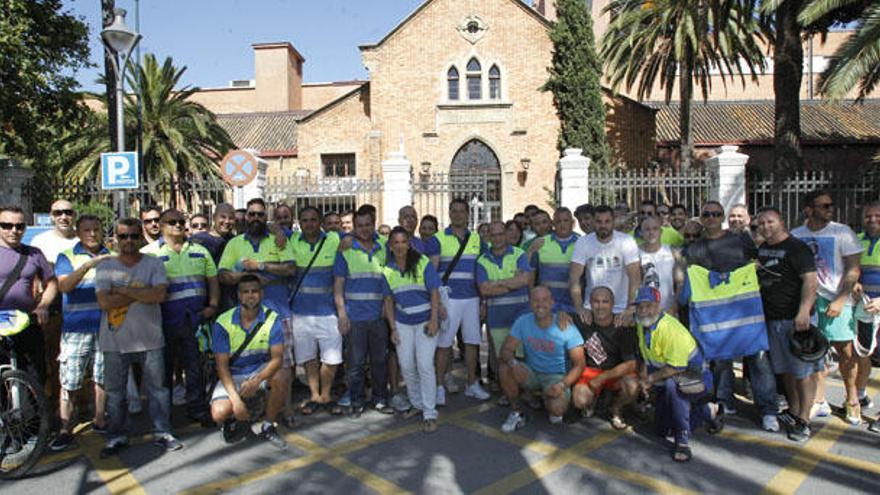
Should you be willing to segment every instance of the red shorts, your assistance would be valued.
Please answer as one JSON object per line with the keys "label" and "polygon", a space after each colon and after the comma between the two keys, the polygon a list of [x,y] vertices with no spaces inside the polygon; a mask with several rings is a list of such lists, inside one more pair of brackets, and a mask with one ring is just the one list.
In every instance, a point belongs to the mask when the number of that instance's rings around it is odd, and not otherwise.
{"label": "red shorts", "polygon": [[[575,385],[585,385],[589,386],[592,380],[602,374],[605,370],[595,368],[585,367],[579,380]],[[604,388],[613,392],[619,391],[619,380],[624,377],[619,377],[617,378],[607,379],[604,383],[598,390],[593,387],[589,387],[598,395]],[[634,375],[626,375],[629,376],[636,376]]]}

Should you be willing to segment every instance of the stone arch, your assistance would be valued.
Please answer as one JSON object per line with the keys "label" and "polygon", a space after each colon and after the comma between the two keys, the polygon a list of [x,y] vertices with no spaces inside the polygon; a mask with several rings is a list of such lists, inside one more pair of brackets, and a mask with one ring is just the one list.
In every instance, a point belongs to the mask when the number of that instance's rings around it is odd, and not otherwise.
{"label": "stone arch", "polygon": [[477,217],[471,220],[476,224],[483,221],[501,220],[502,191],[501,172],[501,163],[495,151],[482,140],[478,138],[470,138],[457,150],[452,159],[449,175],[451,197],[464,199],[470,202],[475,198],[483,204]]}

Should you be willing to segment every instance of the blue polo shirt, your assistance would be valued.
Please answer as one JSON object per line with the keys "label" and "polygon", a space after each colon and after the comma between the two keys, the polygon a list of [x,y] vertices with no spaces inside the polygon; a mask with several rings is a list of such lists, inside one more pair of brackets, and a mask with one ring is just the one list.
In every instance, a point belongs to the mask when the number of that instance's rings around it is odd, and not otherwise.
{"label": "blue polo shirt", "polygon": [[[271,358],[270,350],[250,350],[243,352],[234,362],[229,363],[230,371],[233,376],[248,376],[262,368]],[[229,354],[233,352],[230,348],[229,335],[224,328],[215,322],[213,328],[212,350],[216,354]],[[281,318],[277,317],[270,330],[269,341],[270,347],[283,344],[284,340],[281,325]],[[243,328],[249,335],[257,326],[266,320],[266,315],[261,307],[256,319],[249,328]],[[237,305],[232,316],[232,323],[241,327],[241,308]]]}
{"label": "blue polo shirt", "polygon": [[[448,281],[448,285],[450,289],[450,299],[468,299],[480,297],[474,277],[477,256],[487,251],[487,244],[480,239],[479,243],[480,247],[479,253],[473,254],[463,253],[455,267]],[[429,257],[441,256],[437,271],[441,278],[454,257],[455,252],[449,253],[448,258],[441,253],[441,245],[436,233],[432,238],[425,241],[425,249],[424,254]],[[454,236],[451,227],[447,227],[443,232],[446,236]],[[466,229],[464,239],[473,233]],[[465,241],[459,238],[458,243]]]}
{"label": "blue polo shirt", "polygon": [[[294,287],[300,282],[300,287],[292,303],[292,311],[294,315],[309,316],[336,316],[336,310],[333,295],[334,276],[333,271],[340,239],[339,235],[334,232],[321,232],[315,242],[311,243],[306,240],[301,232],[295,232],[288,245],[293,251],[298,269]],[[303,272],[315,255],[315,260],[308,272],[303,279]],[[320,250],[316,256],[316,249],[326,237]]]}
{"label": "blue polo shirt", "polygon": [[[514,321],[521,315],[529,311],[528,285],[499,296],[489,296],[485,297],[488,309],[487,314],[487,323],[490,328],[510,328]],[[527,254],[521,250],[509,246],[500,257],[495,255],[490,248],[479,257],[501,269],[504,259],[513,256],[517,257],[515,263],[517,272],[531,272]],[[476,278],[478,286],[484,282],[502,280],[502,278],[492,278],[481,260],[476,265]]]}
{"label": "blue polo shirt", "polygon": [[[90,333],[95,334],[99,331],[101,319],[101,311],[98,305],[95,286],[95,268],[88,271],[80,282],[72,291],[63,294],[62,301],[63,320],[62,331],[66,333]],[[59,254],[55,262],[55,273],[56,277],[68,275],[95,256],[83,247],[81,243],[77,242],[72,249]],[[102,247],[98,255],[111,253],[106,247]]]}
{"label": "blue polo shirt", "polygon": [[350,320],[355,321],[372,321],[380,319],[382,315],[384,279],[381,268],[385,265],[386,250],[374,235],[372,249],[368,251],[362,243],[355,238],[350,249],[336,254],[333,270],[334,277],[344,278],[345,308]]}

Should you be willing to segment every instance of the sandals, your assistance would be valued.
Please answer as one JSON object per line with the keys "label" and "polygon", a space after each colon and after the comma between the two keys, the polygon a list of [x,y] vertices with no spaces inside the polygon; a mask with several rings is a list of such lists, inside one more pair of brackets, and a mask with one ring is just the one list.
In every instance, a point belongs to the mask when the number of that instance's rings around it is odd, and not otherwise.
{"label": "sandals", "polygon": [[672,453],[672,457],[673,461],[681,463],[692,461],[691,460],[693,456],[690,447],[686,444],[676,444],[674,449]]}
{"label": "sandals", "polygon": [[403,419],[409,419],[421,414],[421,410],[420,410],[416,408],[412,407],[402,413],[401,415]]}
{"label": "sandals", "polygon": [[326,403],[323,407],[332,415],[337,416],[344,414],[344,408],[335,401],[331,401]]}
{"label": "sandals", "polygon": [[612,415],[610,421],[612,427],[616,430],[625,430],[628,426],[627,424],[620,415]]}
{"label": "sandals", "polygon": [[437,421],[433,419],[427,419],[423,421],[423,432],[426,434],[430,434],[436,432],[438,428]]}
{"label": "sandals", "polygon": [[300,411],[302,415],[307,416],[311,415],[318,411],[321,407],[321,404],[313,400],[309,400],[300,406]]}

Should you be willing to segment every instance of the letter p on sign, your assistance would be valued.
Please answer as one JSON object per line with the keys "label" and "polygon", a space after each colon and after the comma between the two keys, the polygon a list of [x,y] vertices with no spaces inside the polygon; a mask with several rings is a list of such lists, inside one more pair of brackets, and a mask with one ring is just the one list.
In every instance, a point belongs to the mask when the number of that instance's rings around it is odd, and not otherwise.
{"label": "letter p on sign", "polygon": [[105,153],[101,154],[101,167],[102,189],[106,190],[123,189],[134,189],[139,187],[139,178],[137,156],[136,152],[119,152],[115,153]]}

